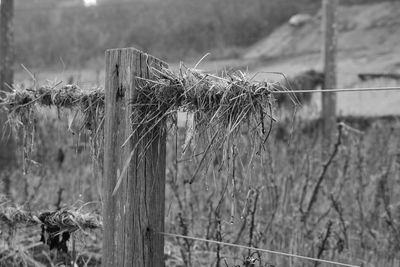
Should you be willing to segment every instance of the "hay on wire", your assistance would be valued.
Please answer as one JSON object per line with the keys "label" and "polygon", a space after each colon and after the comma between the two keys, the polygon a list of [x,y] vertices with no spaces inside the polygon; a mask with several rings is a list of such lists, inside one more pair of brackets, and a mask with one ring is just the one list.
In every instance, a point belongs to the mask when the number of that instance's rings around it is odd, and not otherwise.
{"label": "hay on wire", "polygon": [[30,226],[41,225],[53,228],[59,228],[61,232],[67,232],[71,233],[80,230],[85,230],[98,229],[102,227],[102,225],[100,217],[89,213],[84,213],[77,209],[70,209],[66,208],[56,211],[34,212],[28,212],[19,207],[7,206],[0,206],[0,223],[14,228],[21,226]]}
{"label": "hay on wire", "polygon": [[[193,69],[182,66],[178,75],[167,69],[156,70],[152,68],[152,73],[155,78],[150,80],[138,78],[139,89],[136,99],[132,99],[133,112],[131,121],[141,127],[135,127],[131,136],[135,135],[140,137],[138,144],[144,141],[146,146],[153,140],[145,137],[158,131],[164,131],[163,127],[159,128],[160,122],[173,118],[171,122],[176,123],[173,116],[179,111],[188,112],[192,120],[187,128],[185,142],[182,150],[184,154],[188,147],[194,147],[193,154],[204,149],[200,160],[194,173],[186,182],[193,183],[200,170],[210,166],[210,156],[213,151],[224,150],[221,162],[228,162],[229,154],[227,143],[235,142],[235,138],[242,129],[251,134],[260,151],[263,147],[271,132],[273,121],[273,99],[270,93],[271,83],[252,81],[241,71],[220,77],[209,74],[205,74]],[[123,176],[121,174],[113,193],[117,190]],[[197,138],[204,140],[199,142],[192,142]],[[203,149],[199,144],[206,144]]]}
{"label": "hay on wire", "polygon": [[[239,70],[232,73],[224,73],[219,77],[209,74],[202,73],[194,69],[188,68],[182,65],[178,75],[168,69],[152,70],[155,79],[150,80],[138,78],[141,82],[139,91],[132,103],[134,107],[133,121],[141,125],[156,124],[167,116],[178,111],[183,111],[191,114],[194,121],[188,124],[187,134],[193,132],[199,135],[208,134],[209,143],[214,143],[210,149],[219,148],[243,127],[247,127],[247,129],[257,141],[261,148],[269,136],[274,119],[274,107],[276,102],[282,102],[282,106],[287,106],[289,101],[295,105],[300,101],[310,102],[311,95],[302,95],[298,98],[293,94],[285,94],[276,100],[271,93],[276,92],[298,90],[305,87],[315,89],[324,83],[324,77],[323,73],[313,70],[303,72],[291,78],[276,82],[255,81],[253,78],[249,78],[245,73]],[[185,143],[185,147],[189,145],[190,141]],[[185,139],[191,140],[191,136]]]}
{"label": "hay on wire", "polygon": [[[231,111],[235,114],[238,109],[253,105],[253,109],[259,106],[259,99],[263,100],[271,92],[314,88],[324,83],[324,74],[313,70],[308,70],[288,79],[284,78],[282,82],[258,82],[248,78],[244,72],[238,71],[218,77],[210,74],[205,74],[193,69],[182,66],[178,75],[166,68],[160,70],[152,69],[152,73],[155,78],[151,79],[136,78],[141,81],[137,98],[132,100],[132,104],[143,113],[150,112],[155,109],[160,109],[164,111],[178,111],[199,112],[210,115],[221,114]],[[36,104],[44,106],[54,106],[58,108],[72,108],[79,107],[84,111],[93,106],[104,106],[105,97],[104,92],[101,88],[85,90],[75,85],[66,85],[62,86],[56,85],[22,90],[16,89],[12,93],[7,93],[5,98],[0,99],[0,107],[5,107],[11,112],[19,111]]]}
{"label": "hay on wire", "polygon": [[251,82],[246,75],[240,71],[224,77],[218,77],[208,74],[204,74],[189,68],[182,67],[178,75],[176,75],[168,69],[162,69],[161,71],[153,70],[156,79],[150,80],[141,79],[140,88],[137,98],[132,101],[135,112],[133,121],[143,125],[153,122],[157,122],[178,111],[193,113],[196,120],[196,128],[197,132],[201,130],[210,129],[218,129],[222,132],[230,134],[239,128],[242,121],[246,119],[253,119],[265,135],[265,125],[269,123],[264,119],[272,117],[272,107],[271,96],[269,93],[269,84],[264,82]]}
{"label": "hay on wire", "polygon": [[26,122],[26,116],[32,109],[36,105],[47,107],[55,107],[59,110],[64,108],[80,110],[84,117],[84,126],[90,130],[95,130],[97,125],[96,121],[101,113],[101,117],[104,110],[104,91],[98,88],[91,90],[84,90],[75,85],[69,85],[59,86],[59,84],[55,86],[46,86],[30,89],[16,89],[9,93],[5,93],[5,97],[0,99],[0,109],[4,109],[8,112],[10,125],[14,122],[13,126],[18,125],[15,121],[25,124]]}
{"label": "hay on wire", "polygon": [[83,90],[75,85],[66,85],[59,88],[55,87],[47,86],[32,89],[16,90],[10,93],[6,93],[6,97],[0,100],[0,105],[6,107],[11,112],[17,112],[36,104],[44,106],[54,106],[58,108],[67,108],[80,107],[84,110],[92,105],[104,105],[104,95],[103,91],[99,89],[93,90]]}
{"label": "hay on wire", "polygon": [[[271,123],[272,113],[272,97],[268,91],[277,89],[269,83],[251,81],[244,73],[240,71],[220,77],[202,73],[200,71],[182,66],[177,75],[168,69],[164,68],[160,70],[151,69],[152,79],[144,79],[137,76],[138,91],[136,98],[131,100],[131,105],[133,106],[132,123],[138,125],[147,126],[152,129],[162,121],[171,117],[178,111],[193,112],[196,116],[196,133],[201,129],[213,128],[229,134],[235,131],[244,119],[253,120],[259,130],[261,136],[266,134],[267,125]],[[18,90],[6,94],[6,97],[0,100],[0,106],[6,107],[10,113],[17,113],[29,108],[35,104],[46,106],[55,106],[59,108],[79,108],[84,114],[99,107],[104,107],[104,93],[101,89],[93,90],[83,90],[73,85],[51,87],[43,87],[34,89]]]}

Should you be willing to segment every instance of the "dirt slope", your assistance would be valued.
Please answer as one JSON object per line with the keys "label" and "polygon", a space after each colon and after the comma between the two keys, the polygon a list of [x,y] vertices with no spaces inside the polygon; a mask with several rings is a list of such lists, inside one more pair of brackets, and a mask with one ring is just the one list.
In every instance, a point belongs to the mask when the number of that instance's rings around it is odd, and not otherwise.
{"label": "dirt slope", "polygon": [[[339,27],[339,42],[340,52],[352,51],[358,54],[372,50],[376,53],[386,53],[394,51],[400,51],[400,1],[398,2],[386,2],[375,4],[340,7],[338,11]],[[319,12],[313,19],[303,26],[297,27],[292,27],[287,23],[276,29],[271,35],[252,46],[247,53],[245,53],[244,58],[272,58],[284,56],[290,56],[308,53],[314,53],[319,52],[322,44],[321,31],[321,16]]]}
{"label": "dirt slope", "polygon": [[[364,87],[400,86],[400,81],[387,80],[383,79],[370,82],[362,82],[358,80],[357,74],[363,72],[400,72],[400,1],[398,2],[386,2],[375,4],[340,7],[338,11],[339,23],[339,32],[338,81],[338,88]],[[322,69],[320,49],[322,43],[321,34],[321,17],[318,13],[309,23],[298,28],[294,28],[286,24],[275,30],[270,36],[250,47],[243,57],[243,61],[259,62],[250,70],[258,74],[257,79],[277,79],[273,75],[264,73],[270,71],[278,71],[290,75],[311,68]],[[393,91],[389,92],[370,92],[338,93],[338,113],[344,115],[366,115],[371,116],[400,114],[400,91]],[[314,94],[313,99],[316,116],[321,105],[320,95]]]}

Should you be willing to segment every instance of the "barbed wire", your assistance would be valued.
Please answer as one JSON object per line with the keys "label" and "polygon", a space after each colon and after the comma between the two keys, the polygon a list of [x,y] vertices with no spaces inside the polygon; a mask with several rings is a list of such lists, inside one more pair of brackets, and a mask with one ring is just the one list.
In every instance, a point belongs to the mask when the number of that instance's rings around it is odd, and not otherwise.
{"label": "barbed wire", "polygon": [[161,232],[158,233],[166,236],[191,240],[210,243],[217,244],[225,246],[235,247],[245,249],[267,253],[273,254],[290,257],[296,258],[313,261],[325,263],[334,264],[339,266],[354,267],[359,267],[361,266],[349,264],[337,262],[326,260],[315,258],[304,256],[293,254],[282,252],[270,250],[258,248],[242,245],[229,243],[218,241],[201,238],[193,237],[183,235]]}

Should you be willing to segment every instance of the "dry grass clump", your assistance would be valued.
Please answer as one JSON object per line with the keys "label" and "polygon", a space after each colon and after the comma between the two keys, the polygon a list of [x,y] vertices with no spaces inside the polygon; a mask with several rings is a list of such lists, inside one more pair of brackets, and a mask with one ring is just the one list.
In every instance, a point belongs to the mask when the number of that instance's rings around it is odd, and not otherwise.
{"label": "dry grass clump", "polygon": [[42,212],[38,217],[42,224],[48,227],[57,227],[63,231],[67,231],[71,233],[80,230],[93,229],[97,229],[102,227],[100,216],[93,215],[90,213],[84,213],[78,210],[66,209],[55,211]]}
{"label": "dry grass clump", "polygon": [[47,86],[33,89],[15,90],[13,92],[6,94],[5,98],[0,100],[0,104],[7,105],[7,108],[11,111],[18,111],[37,103],[44,106],[54,106],[58,108],[67,108],[80,107],[84,110],[93,105],[104,105],[104,94],[102,90],[98,89],[87,91],[82,89],[75,85],[65,85],[59,88],[56,86]]}
{"label": "dry grass clump", "polygon": [[0,224],[3,223],[10,227],[25,226],[42,225],[48,227],[55,227],[59,228],[61,232],[74,232],[78,230],[84,230],[97,229],[103,227],[99,216],[84,212],[79,209],[67,208],[55,211],[31,212],[24,210],[20,207],[9,205],[0,205]]}
{"label": "dry grass clump", "polygon": [[[47,86],[29,89],[20,89],[16,88],[12,93],[6,93],[5,98],[0,98],[0,109],[3,108],[9,112],[11,121],[15,121],[15,115],[20,118],[24,118],[34,106],[36,104],[47,107],[53,106],[59,110],[63,108],[76,109],[80,111],[85,116],[84,125],[89,129],[94,130],[97,125],[96,120],[99,114],[103,115],[104,101],[104,91],[98,88],[91,90],[84,90],[75,85],[69,85],[59,86],[58,84],[54,86]],[[23,119],[18,120],[24,123]]]}
{"label": "dry grass clump", "polygon": [[270,93],[274,88],[272,83],[254,81],[241,71],[237,71],[231,74],[226,74],[219,77],[201,72],[195,69],[188,68],[182,65],[178,74],[164,68],[160,70],[152,69],[154,80],[141,79],[139,91],[132,104],[134,108],[133,122],[140,125],[157,124],[179,111],[187,112],[192,115],[187,128],[187,141],[185,146],[189,145],[190,141],[196,134],[208,136],[209,142],[219,147],[233,135],[238,132],[245,124],[262,145],[268,136],[273,122],[273,99]]}
{"label": "dry grass clump", "polygon": [[174,111],[185,111],[198,114],[203,120],[200,122],[210,125],[218,124],[222,127],[227,128],[234,126],[245,118],[252,115],[256,118],[260,115],[263,119],[270,114],[270,91],[271,87],[266,82],[255,82],[248,78],[243,72],[239,71],[225,76],[219,77],[209,74],[205,74],[193,69],[182,67],[178,75],[167,69],[157,70],[153,71],[157,79],[153,80],[145,80],[139,91],[138,98],[133,104],[137,109],[141,111],[140,115],[153,114],[156,109],[158,113],[168,114]]}

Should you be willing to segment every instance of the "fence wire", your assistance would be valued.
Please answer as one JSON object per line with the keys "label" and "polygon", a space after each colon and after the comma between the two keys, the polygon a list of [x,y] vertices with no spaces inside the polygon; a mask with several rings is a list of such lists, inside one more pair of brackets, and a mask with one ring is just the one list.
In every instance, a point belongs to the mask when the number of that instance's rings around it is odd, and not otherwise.
{"label": "fence wire", "polygon": [[400,87],[372,87],[370,88],[345,88],[325,89],[314,89],[316,90],[311,89],[297,90],[271,91],[272,94],[284,94],[303,93],[314,93],[318,92],[322,93],[335,92],[366,92],[371,91],[369,92],[376,91],[399,91]]}
{"label": "fence wire", "polygon": [[197,241],[210,243],[217,244],[225,246],[240,248],[245,249],[267,253],[273,254],[290,257],[302,259],[317,262],[333,264],[338,266],[355,267],[359,267],[361,266],[349,264],[337,262],[326,260],[315,258],[304,256],[293,254],[282,252],[270,250],[258,248],[241,245],[212,240],[182,235],[169,233],[160,232],[159,234],[166,236],[185,239]]}

